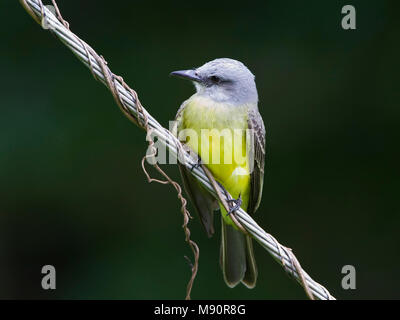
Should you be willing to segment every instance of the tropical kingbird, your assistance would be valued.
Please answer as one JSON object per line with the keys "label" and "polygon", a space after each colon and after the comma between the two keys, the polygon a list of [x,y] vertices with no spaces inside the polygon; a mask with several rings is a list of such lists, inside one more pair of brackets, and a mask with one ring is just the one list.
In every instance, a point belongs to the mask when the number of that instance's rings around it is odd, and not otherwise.
{"label": "tropical kingbird", "polygon": [[[258,109],[258,95],[255,83],[255,77],[243,63],[232,59],[220,58],[209,62],[198,68],[172,72],[171,75],[191,80],[195,85],[196,93],[183,103],[177,113],[174,133],[180,138],[183,131],[192,130],[182,141],[199,156],[199,160],[209,169],[217,181],[236,199],[231,211],[227,212],[200,184],[183,165],[179,166],[182,178],[186,191],[199,214],[200,218],[209,237],[214,233],[213,220],[213,212],[219,208],[221,212],[222,236],[221,245],[220,262],[226,284],[230,287],[235,287],[240,281],[249,288],[255,287],[257,276],[257,269],[253,252],[252,239],[238,230],[229,215],[233,211],[239,207],[251,214],[255,212],[259,206],[261,200],[264,172],[265,140],[265,127]],[[254,135],[249,139],[248,128]],[[204,131],[213,133],[205,136]]]}

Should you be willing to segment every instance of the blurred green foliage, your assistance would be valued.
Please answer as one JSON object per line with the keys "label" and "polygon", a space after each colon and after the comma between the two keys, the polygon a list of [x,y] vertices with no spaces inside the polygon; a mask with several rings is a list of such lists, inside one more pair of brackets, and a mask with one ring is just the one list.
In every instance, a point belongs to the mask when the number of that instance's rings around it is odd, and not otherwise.
{"label": "blurred green foliage", "polygon": [[[338,298],[399,298],[399,200],[399,120],[400,28],[395,1],[303,1],[223,2],[203,3],[196,2],[98,1],[58,0],[60,9],[73,30],[105,57],[114,72],[121,75],[138,92],[145,107],[165,126],[173,119],[180,103],[195,91],[188,83],[167,77],[172,70],[198,66],[214,58],[229,57],[242,61],[255,73],[260,99],[260,110],[267,128],[267,165],[263,201],[254,219],[284,244],[293,248],[304,268]],[[144,133],[130,123],[119,111],[110,94],[54,36],[40,29],[16,1],[1,1],[0,6],[0,89],[0,298],[59,298],[182,299],[191,272],[183,255],[192,256],[185,242],[179,203],[171,187],[147,183],[139,162],[146,150]],[[253,291],[240,286],[231,290],[224,285],[218,261],[220,239],[218,232],[213,239],[207,239],[196,216],[191,222],[192,237],[200,245],[200,268],[191,296],[198,299],[305,299],[303,291],[262,248],[256,246],[260,282]],[[57,290],[48,292],[41,289],[41,266],[53,264],[57,271]],[[341,28],[341,7],[352,3],[357,9],[357,30],[345,31]],[[344,291],[341,287],[341,267],[348,263],[357,268],[357,290]],[[178,178],[177,167],[165,166],[172,177]]]}

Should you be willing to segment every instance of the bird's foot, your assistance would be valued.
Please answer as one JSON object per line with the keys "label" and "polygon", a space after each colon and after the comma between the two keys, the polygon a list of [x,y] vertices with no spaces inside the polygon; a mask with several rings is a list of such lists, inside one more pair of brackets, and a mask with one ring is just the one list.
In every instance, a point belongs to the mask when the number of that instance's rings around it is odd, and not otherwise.
{"label": "bird's foot", "polygon": [[234,212],[240,208],[242,204],[241,194],[240,193],[238,199],[233,199],[227,200],[228,204],[233,204],[233,205],[229,210],[227,214],[228,217],[232,212]]}

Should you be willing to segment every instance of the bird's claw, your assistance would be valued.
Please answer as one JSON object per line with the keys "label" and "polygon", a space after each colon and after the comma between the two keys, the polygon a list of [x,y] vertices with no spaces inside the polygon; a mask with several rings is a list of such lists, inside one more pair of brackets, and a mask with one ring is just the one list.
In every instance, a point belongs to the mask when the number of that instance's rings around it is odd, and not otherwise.
{"label": "bird's claw", "polygon": [[233,203],[234,204],[229,210],[227,214],[228,217],[232,212],[234,212],[240,208],[242,204],[241,194],[240,193],[238,199],[233,199],[227,200],[228,205],[229,204]]}

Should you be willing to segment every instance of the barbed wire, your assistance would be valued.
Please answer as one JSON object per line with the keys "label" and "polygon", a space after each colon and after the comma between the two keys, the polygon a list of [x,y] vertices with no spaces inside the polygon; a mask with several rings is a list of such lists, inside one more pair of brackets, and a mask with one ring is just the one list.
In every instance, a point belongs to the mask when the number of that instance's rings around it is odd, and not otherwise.
{"label": "barbed wire", "polygon": [[[93,49],[70,30],[67,22],[62,19],[60,11],[55,4],[55,15],[39,0],[19,0],[23,6],[36,22],[52,32],[90,69],[94,77],[100,81],[110,89],[125,115],[137,125],[145,129],[144,123],[147,127],[147,140],[152,140],[150,133],[158,138],[158,144],[166,147],[172,156],[180,160],[200,183],[215,197],[225,203],[232,198],[221,185],[217,184],[205,167],[196,165],[197,161],[185,149],[177,138],[168,130],[158,123],[139,102],[136,92],[128,87],[121,77],[116,76],[110,72],[109,67],[105,68],[106,63],[102,56],[98,55]],[[260,227],[244,210],[240,208],[232,214],[236,223],[255,239],[261,246],[269,252],[272,256],[305,290],[307,295],[310,299],[331,300],[336,300],[324,286],[315,281],[303,270],[291,249],[280,244],[275,238]],[[195,274],[193,272],[187,295],[189,295]],[[185,199],[181,199],[183,208],[185,205]],[[181,188],[175,187],[179,193]]]}

